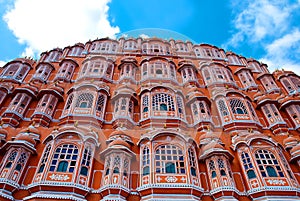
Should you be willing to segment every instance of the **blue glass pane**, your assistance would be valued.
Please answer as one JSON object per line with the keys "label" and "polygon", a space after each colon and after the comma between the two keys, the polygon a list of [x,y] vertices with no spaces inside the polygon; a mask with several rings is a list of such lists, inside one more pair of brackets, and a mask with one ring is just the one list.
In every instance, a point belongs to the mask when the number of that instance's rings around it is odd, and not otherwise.
{"label": "blue glass pane", "polygon": [[74,172],[74,167],[70,167],[69,170],[69,172]]}
{"label": "blue glass pane", "polygon": [[50,166],[50,171],[54,171],[55,170],[55,166]]}

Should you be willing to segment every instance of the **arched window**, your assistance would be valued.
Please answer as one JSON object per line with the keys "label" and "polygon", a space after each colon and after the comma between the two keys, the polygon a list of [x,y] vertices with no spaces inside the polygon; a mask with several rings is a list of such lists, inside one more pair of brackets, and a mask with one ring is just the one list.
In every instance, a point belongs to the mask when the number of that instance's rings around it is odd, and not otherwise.
{"label": "arched window", "polygon": [[87,176],[88,175],[88,171],[91,164],[92,156],[92,151],[90,147],[87,147],[86,149],[85,147],[82,158],[81,167],[80,174],[84,176]]}
{"label": "arched window", "polygon": [[257,121],[258,121],[258,118],[256,113],[253,107],[253,106],[249,100],[245,101],[247,102],[247,105],[249,109],[253,119]]}
{"label": "arched window", "polygon": [[100,93],[97,100],[97,106],[96,108],[99,114],[100,115],[97,115],[102,117],[104,113],[105,106],[106,100],[106,96],[104,96],[104,95]]}
{"label": "arched window", "polygon": [[291,76],[290,79],[294,86],[295,86],[296,90],[300,91],[300,78],[298,77]]}
{"label": "arched window", "polygon": [[182,150],[182,149],[177,146],[173,145],[160,145],[160,146],[156,148],[155,155],[155,169],[156,173],[171,173],[184,174],[186,173],[185,168],[184,156]]}
{"label": "arched window", "polygon": [[68,162],[66,161],[60,161],[57,168],[57,172],[66,172],[68,167]]}
{"label": "arched window", "polygon": [[40,166],[37,173],[39,173],[43,172],[46,164],[48,160],[49,152],[50,154],[51,145],[48,145],[44,151],[44,153],[40,161]]}
{"label": "arched window", "polygon": [[39,102],[36,109],[35,108],[35,113],[41,112],[46,114],[52,116],[56,107],[58,100],[58,98],[51,94],[44,94],[42,98]]}
{"label": "arched window", "polygon": [[265,75],[265,76],[261,78],[261,81],[266,91],[269,92],[274,90],[278,90],[278,87],[275,82],[272,76],[270,75]]}
{"label": "arched window", "polygon": [[121,66],[120,78],[118,79],[120,80],[124,78],[128,78],[126,79],[130,78],[135,80],[136,68],[136,66],[131,63],[127,64],[125,64]]}
{"label": "arched window", "polygon": [[113,174],[119,174],[120,173],[119,169],[121,164],[121,159],[119,155],[118,155],[114,158],[113,163]]}
{"label": "arched window", "polygon": [[47,62],[57,62],[62,54],[62,52],[55,49],[55,50],[50,51],[50,52],[47,56],[45,60]]}
{"label": "arched window", "polygon": [[281,81],[284,87],[287,91],[289,94],[290,92],[290,94],[295,92],[295,90],[293,86],[292,87],[292,83],[290,83],[290,80],[286,78],[282,78]]}
{"label": "arched window", "polygon": [[145,146],[147,147],[144,147],[143,151],[142,154],[143,152],[142,159],[142,163],[143,173],[142,171],[143,176],[148,175],[149,175],[150,171],[150,154],[149,147]]}
{"label": "arched window", "polygon": [[67,60],[62,63],[60,68],[59,69],[58,74],[57,72],[55,79],[53,80],[59,80],[70,81],[72,77],[73,73],[75,69],[75,64],[72,62]]}
{"label": "arched window", "polygon": [[172,63],[168,63],[164,61],[158,61],[160,60],[153,62],[147,62],[142,65],[142,78],[145,79],[149,77],[159,78],[164,79],[169,79],[176,80],[176,76],[175,67]]}
{"label": "arched window", "polygon": [[75,107],[84,108],[91,108],[93,104],[93,102],[94,96],[90,93],[83,93],[79,95],[76,102]]}
{"label": "arched window", "polygon": [[188,155],[190,167],[190,172],[192,176],[197,176],[197,168],[196,168],[197,166],[195,153],[193,149],[191,148],[189,148],[188,151]]}
{"label": "arched window", "polygon": [[53,67],[48,64],[40,64],[38,68],[33,76],[32,80],[33,79],[38,79],[42,81],[46,81],[48,78],[53,69]]}
{"label": "arched window", "polygon": [[283,120],[276,106],[273,104],[267,103],[269,104],[267,104],[263,106],[262,105],[262,110],[270,125],[273,125],[278,122],[283,122]]}
{"label": "arched window", "polygon": [[156,93],[152,98],[152,102],[153,110],[156,111],[175,111],[174,101],[172,96],[168,94],[164,93]]}
{"label": "arched window", "polygon": [[226,105],[224,101],[225,100],[219,100],[218,103],[218,107],[220,114],[224,117],[229,115],[229,113]]}
{"label": "arched window", "polygon": [[81,167],[80,174],[84,176],[87,176],[88,174],[88,168],[86,167]]}
{"label": "arched window", "polygon": [[106,161],[105,165],[106,171],[105,172],[105,176],[109,175],[110,173],[111,158],[109,155],[108,157],[106,157],[105,163]]}
{"label": "arched window", "polygon": [[119,174],[120,172],[118,167],[115,167],[113,171],[114,174]]}
{"label": "arched window", "polygon": [[166,169],[166,173],[176,173],[175,163],[171,162],[167,162],[165,165]]}
{"label": "arched window", "polygon": [[254,167],[252,163],[251,159],[248,153],[244,152],[242,152],[241,155],[242,163],[245,171],[249,180],[257,177],[256,176],[256,175],[254,171]]}
{"label": "arched window", "polygon": [[234,114],[248,114],[247,110],[244,104],[241,100],[237,99],[230,99],[230,106],[233,113]]}
{"label": "arched window", "polygon": [[255,152],[255,156],[256,162],[258,166],[261,173],[262,177],[284,177],[284,174],[278,160],[277,159],[273,153],[268,150],[259,150]]}
{"label": "arched window", "polygon": [[209,168],[211,175],[212,178],[215,178],[217,176],[216,171],[216,169],[215,164],[213,160],[210,160],[209,163]]}
{"label": "arched window", "polygon": [[149,96],[148,95],[144,95],[142,99],[142,112],[145,113],[149,111]]}
{"label": "arched window", "polygon": [[70,107],[73,101],[74,96],[75,95],[71,94],[68,99],[65,107],[65,110],[70,109]]}
{"label": "arched window", "polygon": [[287,107],[286,106],[286,110],[290,117],[294,123],[294,124],[296,127],[300,125],[300,105],[291,105]]}
{"label": "arched window", "polygon": [[133,50],[137,49],[137,42],[132,40],[127,41],[125,42],[123,47],[125,51],[126,50]]}
{"label": "arched window", "polygon": [[69,50],[68,55],[69,56],[80,56],[82,52],[84,49],[83,47],[79,46],[74,46]]}
{"label": "arched window", "polygon": [[183,118],[184,116],[184,112],[185,114],[184,109],[183,101],[181,96],[177,95],[176,98],[178,111],[180,115],[182,115]]}
{"label": "arched window", "polygon": [[27,161],[28,155],[26,152],[23,152],[20,156],[17,162],[17,164],[15,170],[19,171],[20,172],[22,168],[23,168]]}
{"label": "arched window", "polygon": [[255,172],[253,170],[249,170],[248,169],[247,174],[248,179],[251,179],[256,178]]}
{"label": "arched window", "polygon": [[5,79],[13,79],[20,82],[23,81],[30,69],[30,66],[26,64],[18,63],[11,63],[3,70],[1,75],[0,78]]}
{"label": "arched window", "polygon": [[70,173],[74,172],[75,169],[78,156],[78,149],[76,145],[72,144],[65,144],[58,146],[53,154],[51,163],[49,171],[54,172],[54,171],[63,172],[70,172]]}
{"label": "arched window", "polygon": [[107,53],[116,52],[117,50],[118,43],[117,42],[109,41],[94,41],[92,45],[90,51],[93,52],[98,52]]}
{"label": "arched window", "polygon": [[20,93],[16,96],[14,97],[11,103],[7,109],[7,111],[14,111],[22,115],[24,114],[32,98],[28,95],[24,93]]}
{"label": "arched window", "polygon": [[6,163],[5,168],[9,168],[13,165],[12,164],[15,160],[18,153],[17,150],[13,150],[13,152],[12,150],[8,157]]}
{"label": "arched window", "polygon": [[83,62],[83,67],[80,73],[79,72],[79,77],[78,79],[84,78],[88,78],[97,79],[97,78],[112,79],[113,69],[114,66],[113,61],[104,59],[105,58],[94,58],[91,60],[87,60]]}
{"label": "arched window", "polygon": [[210,109],[208,105],[205,101],[200,101],[198,100],[191,104],[193,119],[194,119],[194,123],[201,121],[209,121],[211,118],[210,113]]}
{"label": "arched window", "polygon": [[217,162],[218,164],[218,166],[220,173],[221,176],[226,176],[227,175],[226,172],[226,168],[224,162],[221,158],[218,158]]}

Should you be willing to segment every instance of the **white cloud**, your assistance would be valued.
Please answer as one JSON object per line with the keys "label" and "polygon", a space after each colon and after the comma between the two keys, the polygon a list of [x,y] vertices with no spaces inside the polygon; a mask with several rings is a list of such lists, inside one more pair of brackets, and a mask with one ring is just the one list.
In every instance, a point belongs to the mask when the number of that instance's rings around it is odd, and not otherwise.
{"label": "white cloud", "polygon": [[[236,47],[242,42],[246,39],[251,42],[257,42],[262,40],[269,36],[277,36],[285,31],[289,28],[289,20],[292,16],[292,12],[296,10],[300,6],[300,2],[293,4],[288,3],[288,0],[255,0],[253,1],[246,1],[246,6],[236,6],[234,9],[237,14],[233,21],[233,25],[236,31],[230,39],[225,46],[231,46]],[[236,8],[241,8],[244,10],[236,10]]]}
{"label": "white cloud", "polygon": [[233,47],[236,49],[241,48],[246,44],[265,51],[259,60],[268,65],[271,72],[276,69],[280,69],[282,68],[293,71],[300,75],[300,28],[299,23],[294,23],[296,14],[299,13],[300,4],[300,0],[296,1],[284,0],[239,0],[241,1],[232,0],[232,8],[235,16],[233,22],[233,35],[223,46],[224,49],[229,49]]}
{"label": "white cloud", "polygon": [[145,34],[140,34],[139,37],[143,38],[141,39],[146,39],[150,38],[150,36]]}
{"label": "white cloud", "polygon": [[280,38],[275,40],[271,43],[265,47],[267,53],[266,54],[262,59],[261,57],[261,61],[265,63],[269,66],[272,71],[279,67],[279,69],[283,68],[287,70],[291,70],[300,75],[300,66],[299,59],[300,61],[300,56],[298,56],[300,53],[300,33],[299,29],[295,29]]}
{"label": "white cloud", "polygon": [[1,68],[8,62],[3,61],[0,61],[0,68]]}
{"label": "white cloud", "polygon": [[119,32],[119,28],[111,25],[108,19],[108,4],[110,0],[62,0],[15,0],[14,6],[5,13],[4,18],[9,28],[18,39],[19,42],[27,46],[22,55],[30,56],[34,53],[38,53],[58,47],[63,47],[74,44],[78,42],[85,42],[90,39],[94,39],[98,37],[113,37]]}

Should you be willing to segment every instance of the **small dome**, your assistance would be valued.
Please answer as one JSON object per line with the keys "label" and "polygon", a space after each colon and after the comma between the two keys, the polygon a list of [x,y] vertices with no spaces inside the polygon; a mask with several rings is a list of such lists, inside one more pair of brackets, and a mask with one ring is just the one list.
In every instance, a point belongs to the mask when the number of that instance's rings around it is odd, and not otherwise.
{"label": "small dome", "polygon": [[188,95],[195,94],[202,96],[204,94],[200,91],[199,90],[197,87],[194,86],[190,88],[187,90],[187,93]]}
{"label": "small dome", "polygon": [[222,145],[215,141],[213,141],[209,143],[204,146],[203,145],[202,151],[205,152],[212,149],[219,149],[224,150],[224,147]]}
{"label": "small dome", "polygon": [[32,136],[28,133],[19,133],[16,137],[14,141],[26,141],[31,144],[33,145],[37,144],[36,143]]}
{"label": "small dome", "polygon": [[295,136],[290,135],[290,136],[283,140],[283,142],[284,146],[293,145],[297,144],[297,140],[298,142],[297,138],[293,137]]}
{"label": "small dome", "polygon": [[40,131],[32,125],[28,126],[30,127],[24,129],[19,132],[22,133],[30,133],[38,135],[40,135]]}
{"label": "small dome", "polygon": [[292,156],[295,155],[299,154],[300,156],[300,143],[299,143],[291,149],[290,152]]}
{"label": "small dome", "polygon": [[111,147],[118,146],[123,146],[129,149],[130,149],[130,145],[126,142],[120,138],[119,138],[115,140],[108,144],[110,145],[107,146]]}
{"label": "small dome", "polygon": [[63,87],[58,84],[60,83],[57,83],[53,84],[53,85],[49,87],[49,89],[54,90],[61,94],[61,95],[64,94],[64,88]]}
{"label": "small dome", "polygon": [[219,136],[216,134],[212,132],[208,132],[200,136],[199,140],[202,141],[202,140],[206,140],[219,139]]}
{"label": "small dome", "polygon": [[113,131],[110,135],[110,137],[118,135],[123,135],[127,136],[124,131],[120,130],[117,130]]}

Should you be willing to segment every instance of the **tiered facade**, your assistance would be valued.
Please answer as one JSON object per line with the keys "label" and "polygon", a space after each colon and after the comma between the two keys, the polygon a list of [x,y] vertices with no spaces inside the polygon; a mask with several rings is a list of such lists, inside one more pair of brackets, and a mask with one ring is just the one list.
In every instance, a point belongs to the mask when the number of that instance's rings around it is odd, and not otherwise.
{"label": "tiered facade", "polygon": [[188,200],[275,200],[279,201],[300,200],[300,77],[291,71],[280,70],[270,73],[265,64],[207,44],[194,44],[177,40],[164,40],[156,38],[121,38],[117,40],[104,38],[60,49],[58,48],[42,53],[38,61],[27,58],[19,58],[7,63],[0,71],[0,112],[1,118],[0,137],[1,141],[0,190],[0,200],[23,200],[30,201],[53,200],[108,200],[112,201],[125,200],[135,201]]}

